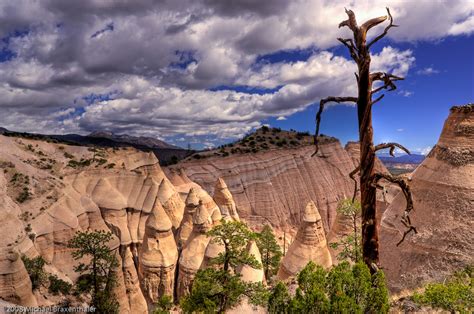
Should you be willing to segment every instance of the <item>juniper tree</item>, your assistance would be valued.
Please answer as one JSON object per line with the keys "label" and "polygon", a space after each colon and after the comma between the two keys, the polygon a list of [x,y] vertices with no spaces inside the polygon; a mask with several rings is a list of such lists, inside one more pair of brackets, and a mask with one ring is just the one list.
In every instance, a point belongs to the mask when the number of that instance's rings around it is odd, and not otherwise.
{"label": "juniper tree", "polygon": [[111,250],[108,245],[112,238],[112,233],[103,231],[78,231],[75,235],[68,243],[68,247],[75,249],[72,253],[73,259],[81,261],[78,265],[74,267],[75,271],[81,274],[78,285],[78,290],[82,292],[91,292],[92,296],[92,305],[96,308],[99,313],[118,313],[118,303],[114,297],[113,290],[116,285],[115,271],[118,266],[118,262],[115,254],[115,250]]}
{"label": "juniper tree", "polygon": [[271,277],[276,274],[279,266],[282,255],[282,252],[280,247],[276,240],[271,228],[269,225],[265,225],[261,232],[258,234],[256,242],[262,257],[262,264],[264,271],[266,280],[271,280]]}
{"label": "juniper tree", "polygon": [[[379,252],[378,227],[376,221],[376,189],[382,187],[379,183],[381,179],[391,182],[400,186],[408,203],[402,217],[402,222],[407,228],[398,245],[404,240],[406,235],[412,231],[416,233],[416,229],[411,223],[409,215],[413,207],[413,203],[409,187],[404,179],[384,173],[375,172],[375,153],[379,150],[389,148],[392,155],[397,147],[408,153],[407,149],[398,143],[385,143],[377,145],[373,144],[372,107],[382,99],[385,95],[375,96],[383,90],[391,91],[396,89],[395,82],[404,79],[399,76],[384,72],[370,72],[371,59],[370,48],[387,34],[392,27],[396,27],[389,9],[387,7],[387,15],[371,19],[359,26],[353,11],[345,9],[348,19],[340,23],[339,27],[348,27],[352,32],[353,38],[337,38],[341,43],[347,47],[352,58],[357,63],[357,70],[355,74],[358,90],[357,96],[339,97],[331,96],[320,100],[320,105],[316,117],[316,131],[314,139],[316,150],[313,156],[319,153],[318,138],[321,118],[325,104],[329,102],[344,103],[352,102],[356,104],[358,117],[360,152],[360,162],[358,167],[351,172],[350,176],[355,182],[354,199],[358,191],[355,174],[360,173],[360,191],[362,210],[362,239],[363,259],[373,274],[378,270]],[[388,24],[381,33],[367,42],[367,32],[388,19]]]}
{"label": "juniper tree", "polygon": [[247,296],[252,304],[263,304],[266,298],[266,294],[262,284],[248,283],[243,281],[238,273],[238,268],[247,265],[257,269],[261,268],[261,264],[256,259],[253,255],[249,254],[246,247],[249,242],[255,240],[255,234],[242,222],[235,221],[229,222],[222,220],[220,224],[212,228],[207,234],[211,239],[211,244],[219,244],[223,246],[223,251],[216,257],[209,260],[210,268],[199,270],[196,275],[193,282],[190,294],[183,299],[181,303],[182,310],[186,313],[197,312],[215,312],[222,313],[236,305],[240,302],[243,296]]}
{"label": "juniper tree", "polygon": [[341,249],[337,257],[341,260],[349,260],[356,263],[361,260],[362,252],[360,243],[360,239],[361,239],[359,230],[360,224],[360,216],[361,206],[359,201],[355,200],[345,199],[340,204],[337,209],[338,214],[347,217],[351,220],[352,228],[352,234],[349,234],[343,237],[340,241],[331,243],[328,245],[334,249]]}

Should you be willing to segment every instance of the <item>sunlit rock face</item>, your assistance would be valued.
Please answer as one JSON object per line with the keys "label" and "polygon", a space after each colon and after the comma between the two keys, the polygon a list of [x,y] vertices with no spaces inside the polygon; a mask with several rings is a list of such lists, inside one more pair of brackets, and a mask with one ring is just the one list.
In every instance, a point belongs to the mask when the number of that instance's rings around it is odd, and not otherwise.
{"label": "sunlit rock face", "polygon": [[321,217],[314,202],[310,201],[305,208],[302,222],[299,228],[295,239],[288,249],[288,250],[281,263],[277,276],[279,279],[283,280],[295,275],[311,261],[326,268],[330,267],[332,264],[332,260],[328,248],[327,243],[322,224]]}
{"label": "sunlit rock face", "polygon": [[336,217],[336,209],[340,201],[347,196],[351,196],[354,188],[353,182],[348,175],[355,167],[354,163],[349,154],[343,149],[338,141],[321,144],[322,157],[312,157],[315,147],[305,146],[289,150],[285,149],[264,151],[253,154],[237,154],[226,157],[213,157],[197,160],[190,160],[175,166],[185,173],[187,177],[200,185],[211,194],[215,193],[216,182],[220,178],[224,181],[229,190],[238,209],[238,216],[252,226],[259,226],[268,223],[279,229],[297,229],[302,219],[304,206],[312,199],[319,209],[324,230],[328,232]]}
{"label": "sunlit rock face", "polygon": [[414,202],[414,209],[411,214],[411,222],[417,228],[418,234],[410,233],[401,245],[397,246],[406,228],[399,222],[406,205],[404,196],[399,194],[383,215],[381,225],[380,262],[387,276],[391,290],[396,292],[421,286],[426,282],[435,280],[441,281],[454,271],[474,263],[474,229],[471,224],[474,219],[474,106],[470,105],[453,108],[445,123],[438,142],[427,157],[411,176],[410,184]]}
{"label": "sunlit rock face", "polygon": [[[0,298],[10,303],[28,306],[44,306],[55,304],[61,300],[59,296],[50,295],[45,287],[41,292],[33,292],[31,281],[21,258],[23,254],[30,258],[41,256],[46,262],[46,271],[74,284],[79,275],[73,269],[79,262],[73,259],[68,244],[77,232],[98,230],[109,231],[114,235],[108,246],[117,256],[119,266],[114,270],[117,284],[113,292],[120,306],[120,313],[146,313],[153,311],[154,305],[163,295],[178,297],[189,291],[193,278],[199,269],[210,266],[210,261],[223,251],[222,245],[211,242],[206,233],[223,219],[238,220],[239,216],[233,198],[224,181],[218,181],[215,200],[200,186],[186,177],[184,172],[169,172],[171,180],[164,173],[153,154],[126,148],[118,150],[104,149],[100,152],[102,158],[100,164],[93,159],[97,157],[93,148],[63,145],[34,140],[11,138],[0,135],[0,217],[4,225],[0,230]],[[17,200],[19,193],[27,188],[30,194],[22,203]]]}
{"label": "sunlit rock face", "polygon": [[191,233],[193,229],[193,216],[199,204],[199,200],[198,195],[195,188],[191,188],[186,198],[185,203],[185,207],[177,239],[178,246],[181,247],[185,244]]}
{"label": "sunlit rock face", "polygon": [[177,291],[178,299],[188,293],[195,275],[198,270],[200,269],[205,257],[206,250],[209,243],[210,239],[205,233],[212,228],[213,222],[210,213],[204,204],[201,199],[192,219],[193,225],[193,229],[182,250],[179,261],[179,269]]}
{"label": "sunlit rock face", "polygon": [[227,186],[225,182],[222,178],[219,178],[216,183],[214,189],[214,193],[213,198],[216,203],[220,209],[224,219],[229,220],[240,221],[237,210],[236,205],[233,199],[232,195]]}
{"label": "sunlit rock face", "polygon": [[[258,268],[254,268],[248,265],[242,265],[244,266],[238,267],[237,272],[241,275],[241,279],[246,282],[265,282],[265,276],[264,272],[263,267]],[[252,241],[247,244],[246,250],[249,255],[253,256],[260,265],[262,265],[262,261],[261,254],[255,242]]]}
{"label": "sunlit rock face", "polygon": [[16,304],[21,304],[25,306],[37,306],[37,301],[32,291],[32,285],[28,274],[25,268],[18,252],[10,250],[11,251],[3,250],[0,256],[0,295],[3,300]]}
{"label": "sunlit rock face", "polygon": [[140,248],[139,263],[139,267],[142,285],[145,296],[151,304],[158,302],[159,298],[164,295],[173,296],[174,282],[174,274],[178,256],[177,246],[171,229],[173,226],[170,219],[160,203],[156,202],[154,207],[146,222],[144,239]]}
{"label": "sunlit rock face", "polygon": [[168,179],[166,177],[161,180],[158,192],[158,197],[160,201],[163,205],[164,210],[170,218],[173,227],[176,231],[179,227],[183,217],[184,209],[185,205],[178,193]]}
{"label": "sunlit rock face", "polygon": [[[153,278],[157,268],[161,271],[177,264],[177,251],[170,220],[163,208],[158,193],[160,184],[165,176],[153,154],[132,150],[106,151],[106,157],[112,166],[100,166],[69,167],[68,162],[71,158],[85,160],[91,158],[92,152],[86,147],[65,146],[38,141],[0,137],[0,162],[7,162],[8,170],[0,172],[0,217],[6,224],[0,230],[0,298],[15,304],[31,306],[55,304],[57,297],[42,295],[48,292],[42,292],[35,297],[31,290],[31,282],[20,257],[24,255],[31,257],[42,256],[47,264],[45,268],[48,273],[56,274],[70,282],[74,282],[79,275],[73,270],[77,262],[72,257],[68,242],[78,231],[93,230],[111,231],[114,236],[109,246],[116,254],[120,264],[116,272],[117,285],[114,291],[122,313],[147,313],[151,308],[145,299],[150,291],[143,288],[141,278]],[[28,179],[24,186],[30,190],[31,197],[22,203],[14,201],[15,192],[10,182],[13,175]],[[174,270],[159,273],[160,293],[173,293]],[[184,209],[169,201],[176,193],[170,193],[164,205],[173,204],[178,216]],[[37,166],[41,158],[55,166],[51,169]],[[158,215],[161,210],[158,227],[145,223]],[[164,218],[168,219],[169,229],[164,231]],[[30,151],[23,148],[29,144],[36,149]],[[152,246],[153,241],[157,242],[161,241],[157,247]],[[163,251],[164,258],[156,258]],[[163,234],[170,234],[163,241]],[[141,265],[142,274],[138,271]]]}

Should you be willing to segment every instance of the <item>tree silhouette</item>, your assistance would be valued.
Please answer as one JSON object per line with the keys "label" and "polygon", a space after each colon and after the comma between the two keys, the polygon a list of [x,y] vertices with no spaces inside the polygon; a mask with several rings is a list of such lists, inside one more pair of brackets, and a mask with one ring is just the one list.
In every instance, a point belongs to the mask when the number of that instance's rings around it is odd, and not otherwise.
{"label": "tree silhouette", "polygon": [[[350,177],[355,181],[354,201],[358,191],[355,175],[360,171],[360,190],[362,210],[362,240],[363,258],[373,274],[377,271],[379,259],[378,227],[376,220],[376,190],[382,186],[378,182],[383,179],[400,186],[407,200],[407,205],[402,218],[402,222],[407,228],[398,245],[402,243],[408,233],[412,231],[417,232],[415,227],[411,223],[409,215],[413,207],[413,203],[410,189],[404,179],[384,173],[375,172],[375,153],[379,150],[389,148],[392,156],[396,147],[408,153],[407,149],[398,143],[385,143],[374,146],[373,139],[372,114],[372,106],[381,100],[385,96],[382,94],[373,100],[374,95],[384,90],[391,91],[396,89],[395,81],[403,80],[403,78],[395,75],[383,72],[370,72],[371,57],[370,52],[371,46],[384,37],[392,27],[396,27],[389,9],[387,7],[387,16],[375,17],[358,26],[354,12],[346,9],[347,19],[339,24],[339,28],[347,27],[353,32],[353,38],[337,39],[348,48],[351,56],[357,64],[358,70],[355,74],[358,86],[358,97],[336,97],[332,96],[322,99],[316,117],[316,133],[314,139],[316,150],[313,156],[319,153],[318,139],[321,117],[326,103],[331,102],[341,103],[346,102],[356,103],[358,116],[360,151],[360,165],[350,173]],[[375,26],[389,19],[389,23],[384,29],[382,33],[367,42],[367,32]],[[373,88],[375,82],[382,83]]]}

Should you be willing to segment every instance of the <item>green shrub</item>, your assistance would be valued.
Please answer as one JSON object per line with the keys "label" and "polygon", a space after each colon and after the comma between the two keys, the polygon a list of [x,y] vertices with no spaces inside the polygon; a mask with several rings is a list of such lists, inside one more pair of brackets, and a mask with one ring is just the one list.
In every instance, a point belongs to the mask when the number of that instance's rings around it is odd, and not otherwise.
{"label": "green shrub", "polygon": [[454,312],[467,313],[473,313],[474,309],[474,266],[468,266],[462,271],[456,273],[444,283],[432,283],[427,285],[423,293],[417,293],[413,295],[413,300],[420,305],[427,305],[434,308],[438,308]]}
{"label": "green shrub", "polygon": [[294,298],[289,297],[286,290],[286,286],[278,284],[272,289],[268,303],[268,309],[269,313],[388,313],[389,306],[388,299],[388,291],[386,287],[383,273],[380,271],[372,276],[367,266],[362,263],[357,263],[352,266],[347,262],[343,262],[335,266],[328,271],[319,266],[311,262],[297,275],[297,281],[298,285]]}
{"label": "green shrub", "polygon": [[53,294],[53,295],[57,295],[60,293],[64,295],[69,295],[72,288],[72,285],[69,283],[59,278],[58,276],[54,275],[49,275],[49,289],[48,287],[49,292]]}
{"label": "green shrub", "polygon": [[155,309],[153,313],[154,314],[169,314],[173,304],[171,297],[167,295],[163,295],[158,301],[159,302],[155,303]]}
{"label": "green shrub", "polygon": [[31,259],[23,255],[22,260],[29,276],[32,284],[32,289],[35,290],[45,283],[46,279],[46,273],[44,270],[45,260],[41,256],[37,257]]}
{"label": "green shrub", "polygon": [[73,159],[75,157],[73,155],[67,152],[64,152],[64,157],[69,159]]}
{"label": "green shrub", "polygon": [[23,203],[28,199],[30,195],[29,191],[27,187],[25,187],[16,198],[16,201],[19,203]]}
{"label": "green shrub", "polygon": [[271,282],[273,276],[277,273],[280,263],[283,254],[279,245],[276,239],[272,229],[269,225],[265,225],[260,233],[257,234],[256,243],[258,247],[261,254],[262,265],[267,282]]}
{"label": "green shrub", "polygon": [[267,294],[261,282],[257,283],[251,283],[243,281],[236,270],[240,267],[247,265],[255,269],[260,269],[261,265],[254,256],[250,254],[246,249],[248,242],[254,240],[257,236],[242,222],[228,222],[222,219],[220,224],[215,226],[206,234],[211,238],[210,243],[223,245],[224,251],[220,253],[209,261],[210,268],[200,269],[196,274],[191,289],[190,294],[181,299],[181,307],[184,313],[194,313],[198,312],[211,313],[222,313],[240,303],[244,295],[248,298],[250,303],[256,305],[261,305],[265,303]]}
{"label": "green shrub", "polygon": [[4,169],[7,168],[15,168],[15,166],[12,162],[8,161],[0,161],[0,168]]}
{"label": "green shrub", "polygon": [[28,233],[32,231],[31,224],[28,224],[27,227],[24,228],[24,230]]}
{"label": "green shrub", "polygon": [[96,160],[96,161],[98,165],[102,165],[106,163],[107,163],[107,159],[101,158],[99,159]]}
{"label": "green shrub", "polygon": [[89,166],[91,163],[92,159],[82,159],[79,161],[73,160],[69,160],[67,166],[73,168],[79,168]]}

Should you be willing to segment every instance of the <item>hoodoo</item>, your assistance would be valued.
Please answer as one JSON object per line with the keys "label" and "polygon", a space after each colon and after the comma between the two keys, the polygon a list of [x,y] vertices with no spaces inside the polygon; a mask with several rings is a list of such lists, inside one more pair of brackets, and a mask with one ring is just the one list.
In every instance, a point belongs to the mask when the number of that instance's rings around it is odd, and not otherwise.
{"label": "hoodoo", "polygon": [[225,182],[222,178],[219,178],[215,185],[213,198],[216,203],[219,207],[221,211],[222,215],[224,219],[231,219],[235,221],[240,221],[237,210],[236,205],[233,199],[232,195],[227,186]]}
{"label": "hoodoo", "polygon": [[178,245],[180,246],[184,245],[192,231],[193,227],[193,216],[199,204],[199,199],[195,188],[191,188],[186,198],[185,203],[185,207],[182,222],[181,220],[181,225],[179,229],[179,233],[177,239]]}
{"label": "hoodoo", "polygon": [[146,222],[144,239],[141,248],[139,262],[140,260],[140,273],[142,280],[142,285],[145,296],[151,304],[158,301],[160,297],[164,295],[173,296],[174,280],[174,273],[178,256],[176,244],[171,230],[172,224],[160,203],[156,202],[152,212]]}
{"label": "hoodoo", "polygon": [[162,204],[165,211],[168,215],[175,230],[179,228],[183,215],[185,205],[178,193],[170,182],[167,178],[163,178],[160,184],[158,192],[158,197]]}
{"label": "hoodoo", "polygon": [[407,228],[399,222],[406,206],[404,196],[400,193],[383,215],[381,226],[381,264],[387,276],[391,289],[398,292],[404,289],[417,287],[428,281],[437,280],[441,281],[453,272],[474,262],[474,230],[472,226],[474,219],[474,104],[464,106],[454,107],[444,125],[439,141],[412,176],[411,184],[414,206],[411,216],[412,224],[417,228],[417,233],[410,232],[399,246],[397,245]]}
{"label": "hoodoo", "polygon": [[196,272],[200,269],[205,257],[206,250],[209,243],[210,239],[205,233],[210,230],[212,226],[212,221],[211,216],[203,202],[199,200],[199,204],[193,216],[192,223],[193,221],[193,229],[183,248],[179,261],[179,268],[177,292],[178,299],[188,292],[190,288]]}
{"label": "hoodoo", "polygon": [[[237,271],[242,276],[242,280],[248,282],[263,282],[265,279],[264,271],[262,267],[260,268],[254,268],[248,265],[245,265],[238,268]],[[247,245],[246,249],[249,255],[253,255],[257,261],[261,265],[262,261],[260,252],[257,245],[254,241],[250,241]]]}
{"label": "hoodoo", "polygon": [[278,273],[278,278],[283,280],[291,276],[296,275],[299,271],[305,267],[308,262],[312,261],[326,268],[332,266],[332,261],[330,253],[328,249],[327,243],[320,215],[314,202],[310,201],[306,206],[301,224],[298,230],[295,240],[290,246],[287,253],[281,263]]}

